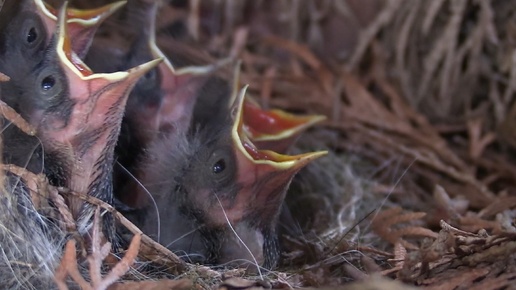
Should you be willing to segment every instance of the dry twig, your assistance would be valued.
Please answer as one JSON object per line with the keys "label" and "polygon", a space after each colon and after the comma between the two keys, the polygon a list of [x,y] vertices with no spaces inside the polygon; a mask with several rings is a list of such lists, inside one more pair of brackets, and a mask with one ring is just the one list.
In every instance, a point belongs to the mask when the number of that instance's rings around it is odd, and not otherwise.
{"label": "dry twig", "polygon": [[89,203],[97,206],[105,210],[113,215],[116,221],[120,223],[135,235],[141,235],[141,249],[139,250],[140,256],[159,265],[162,265],[174,273],[177,274],[185,271],[187,267],[186,263],[169,250],[146,235],[130,221],[110,205],[90,195],[77,193],[64,188],[58,188],[61,194],[66,195],[71,195],[79,198]]}
{"label": "dry twig", "polygon": [[141,236],[137,235],[134,236],[125,255],[111,270],[106,276],[102,277],[101,270],[103,261],[109,254],[111,247],[111,243],[107,242],[102,245],[102,233],[100,223],[100,215],[98,207],[93,221],[92,238],[91,244],[92,250],[91,254],[87,258],[89,265],[89,275],[92,282],[87,282],[80,273],[78,269],[78,264],[76,256],[75,241],[71,240],[67,243],[62,261],[55,274],[55,280],[60,290],[68,290],[66,282],[67,275],[71,277],[73,281],[77,283],[80,288],[87,290],[104,290],[121,278],[129,269],[134,262],[139,251]]}
{"label": "dry twig", "polygon": [[426,228],[417,226],[407,226],[397,229],[392,227],[401,223],[415,221],[420,219],[426,215],[426,213],[418,212],[420,213],[402,213],[402,208],[393,208],[381,212],[377,214],[371,223],[373,231],[383,238],[385,240],[393,244],[401,243],[405,248],[412,249],[418,249],[418,247],[403,239],[405,236],[414,236],[436,238],[437,234]]}

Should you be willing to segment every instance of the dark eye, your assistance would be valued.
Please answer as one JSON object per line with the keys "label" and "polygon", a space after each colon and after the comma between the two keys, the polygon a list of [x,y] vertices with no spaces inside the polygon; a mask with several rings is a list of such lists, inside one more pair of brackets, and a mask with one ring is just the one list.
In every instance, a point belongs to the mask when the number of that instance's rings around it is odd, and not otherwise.
{"label": "dark eye", "polygon": [[148,71],[144,76],[144,79],[147,80],[153,80],[155,77],[156,72],[154,68],[153,70]]}
{"label": "dark eye", "polygon": [[[210,157],[202,165],[205,169],[201,172],[205,173],[207,180],[202,182],[207,182],[213,187],[221,188],[225,186],[231,185],[236,178],[237,168],[234,155],[231,146],[222,145],[218,145],[218,147],[210,153]],[[202,158],[201,156],[198,157]]]}
{"label": "dark eye", "polygon": [[158,74],[156,69],[154,69],[149,71],[143,76],[142,76],[138,82],[138,86],[140,90],[147,91],[149,91],[157,88],[158,84],[157,82]]}
{"label": "dark eye", "polygon": [[26,40],[27,40],[27,43],[31,44],[38,39],[38,34],[35,27],[31,27],[33,28],[30,28],[29,32],[28,32]]}
{"label": "dark eye", "polygon": [[54,77],[52,76],[48,76],[42,79],[41,87],[44,91],[48,91],[52,89],[54,86],[56,82]]}
{"label": "dark eye", "polygon": [[224,159],[220,159],[213,165],[212,169],[213,173],[217,174],[223,172],[225,170],[226,166],[225,160]]}
{"label": "dark eye", "polygon": [[36,87],[36,90],[40,96],[46,99],[52,99],[60,95],[63,89],[63,85],[62,80],[58,76],[58,71],[50,66],[47,66],[39,73],[35,83]]}
{"label": "dark eye", "polygon": [[19,16],[21,20],[22,18],[21,29],[18,25],[17,30],[21,32],[20,38],[20,43],[22,43],[25,48],[32,50],[27,52],[32,56],[35,51],[44,49],[44,44],[46,37],[46,30],[43,28],[45,27],[42,21],[38,16],[31,13],[26,13]]}

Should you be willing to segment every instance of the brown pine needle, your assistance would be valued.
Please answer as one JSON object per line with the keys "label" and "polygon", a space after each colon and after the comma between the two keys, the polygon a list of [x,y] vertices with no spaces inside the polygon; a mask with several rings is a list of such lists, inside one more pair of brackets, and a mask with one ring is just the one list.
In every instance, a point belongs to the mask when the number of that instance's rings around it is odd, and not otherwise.
{"label": "brown pine needle", "polygon": [[35,128],[31,125],[13,109],[3,101],[0,101],[0,114],[6,119],[16,126],[26,134],[32,136],[36,135],[36,128]]}

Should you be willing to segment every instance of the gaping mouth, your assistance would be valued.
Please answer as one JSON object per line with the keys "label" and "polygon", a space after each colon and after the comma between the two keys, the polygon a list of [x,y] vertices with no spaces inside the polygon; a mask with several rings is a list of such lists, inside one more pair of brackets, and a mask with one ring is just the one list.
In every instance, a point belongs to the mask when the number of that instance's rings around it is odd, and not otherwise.
{"label": "gaping mouth", "polygon": [[244,128],[251,139],[255,141],[276,140],[286,139],[299,134],[307,128],[326,119],[326,117],[321,115],[305,116],[300,116],[288,113],[284,111],[275,109],[273,110],[262,110],[259,105],[248,99],[244,100],[244,112],[243,116],[244,120]]}
{"label": "gaping mouth", "polygon": [[[119,1],[104,6],[96,9],[86,10],[77,9],[69,8],[66,10],[67,18],[67,23],[70,24],[76,23],[84,27],[88,27],[95,26],[99,24],[105,19],[111,15],[121,7],[126,4],[126,1]],[[35,3],[40,13],[49,19],[57,22],[57,17],[58,11],[46,3],[42,0],[34,0]]]}
{"label": "gaping mouth", "polygon": [[327,151],[313,152],[297,155],[288,155],[280,154],[270,150],[260,150],[255,146],[248,136],[244,126],[244,111],[245,95],[247,87],[245,87],[240,90],[235,99],[231,109],[231,113],[234,121],[231,133],[233,142],[237,152],[237,156],[240,155],[240,158],[245,158],[251,162],[256,164],[267,165],[278,170],[293,170],[301,168],[313,160],[327,154]]}
{"label": "gaping mouth", "polygon": [[[126,3],[126,1],[121,1],[109,4],[97,9],[87,10],[83,10],[67,8],[65,13],[66,13],[67,18],[66,22],[69,29],[67,33],[69,33],[74,52],[83,58],[86,55],[97,29],[103,21],[116,11]],[[37,11],[40,15],[45,23],[48,34],[50,35],[54,33],[58,19],[57,15],[58,11],[57,11],[42,0],[34,0]]]}

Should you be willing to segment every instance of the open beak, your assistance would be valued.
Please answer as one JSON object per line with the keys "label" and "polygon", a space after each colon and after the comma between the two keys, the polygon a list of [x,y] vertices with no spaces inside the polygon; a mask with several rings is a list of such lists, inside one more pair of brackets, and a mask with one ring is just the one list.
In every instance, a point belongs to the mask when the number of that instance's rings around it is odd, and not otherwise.
{"label": "open beak", "polygon": [[[72,174],[68,184],[69,188],[77,192],[87,193],[102,199],[107,198],[102,191],[98,191],[91,189],[96,180],[102,179],[109,169],[97,167],[104,162],[112,166],[112,160],[105,160],[113,157],[114,146],[117,140],[124,111],[129,92],[141,76],[158,64],[162,59],[157,59],[125,71],[106,74],[95,74],[75,55],[70,39],[71,35],[67,34],[67,13],[66,3],[59,12],[56,48],[58,60],[68,81],[69,95],[72,105],[68,120],[63,120],[62,115],[52,115],[43,120],[43,128],[52,128],[41,135],[58,144],[67,152],[74,155],[73,160],[79,160],[71,166]],[[82,202],[76,200],[69,205],[74,216],[79,214]]]}
{"label": "open beak", "polygon": [[[172,126],[176,129],[187,126],[190,121],[192,111],[196,100],[195,95],[187,84],[189,83],[193,72],[189,72],[186,70],[180,71],[176,71],[171,62],[159,48],[157,45],[155,33],[156,28],[155,23],[157,15],[157,3],[154,3],[152,7],[149,11],[150,15],[146,18],[151,20],[148,33],[149,35],[148,44],[152,56],[156,58],[162,58],[163,62],[158,66],[161,76],[161,82],[160,86],[163,92],[163,99],[158,117],[157,126],[159,131],[167,131],[173,129]],[[180,130],[187,130],[185,127]]]}
{"label": "open beak", "polygon": [[[280,153],[286,153],[299,137],[301,133],[310,127],[326,119],[326,117],[321,115],[308,115],[304,116],[292,114],[286,112],[278,109],[270,110],[263,110],[257,102],[250,98],[246,97],[243,104],[243,130],[247,136],[254,144],[258,149],[269,150]],[[235,65],[232,90],[232,95],[230,99],[230,103],[235,103],[239,91],[240,81],[240,61]]]}
{"label": "open beak", "polygon": [[159,66],[161,77],[161,88],[164,94],[162,105],[159,115],[159,124],[160,131],[168,131],[171,129],[186,131],[192,116],[192,112],[201,88],[207,79],[206,77],[221,67],[229,63],[229,59],[222,60],[211,65],[203,66],[190,66],[179,69],[175,69],[171,63],[157,46],[154,38],[151,38],[150,43],[152,54],[155,58],[162,58],[165,60]]}
{"label": "open beak", "polygon": [[[238,170],[237,179],[237,184],[240,189],[236,196],[236,204],[244,204],[248,206],[248,210],[242,210],[243,213],[252,213],[255,218],[258,215],[264,215],[263,218],[258,218],[255,220],[266,221],[272,220],[279,214],[281,205],[285,197],[287,189],[294,175],[301,169],[314,160],[326,154],[326,151],[313,152],[299,155],[283,155],[270,150],[259,150],[247,135],[244,129],[244,108],[246,87],[244,87],[237,96],[231,110],[232,117],[234,122],[231,132],[231,136],[236,157]],[[259,211],[253,211],[252,208],[259,208]]]}
{"label": "open beak", "polygon": [[157,10],[156,2],[147,18],[152,20],[149,31],[149,46],[153,57],[158,58],[163,58],[164,60],[159,66],[161,77],[161,88],[164,94],[162,105],[159,115],[159,125],[160,131],[167,131],[171,129],[180,130],[186,130],[191,118],[193,108],[199,94],[199,90],[207,79],[205,77],[231,61],[228,58],[211,65],[203,66],[192,66],[176,69],[171,62],[159,48],[156,43],[155,30],[155,22]]}
{"label": "open beak", "polygon": [[310,127],[326,119],[326,117],[321,115],[308,115],[304,116],[292,114],[279,109],[267,110],[263,110],[259,105],[247,98],[244,102],[243,115],[243,129],[256,146],[257,148],[270,150],[281,153],[285,153],[293,145],[300,135],[303,132]]}
{"label": "open beak", "polygon": [[[90,46],[96,31],[103,21],[111,15],[126,3],[126,1],[118,1],[96,9],[84,10],[70,8],[66,10],[67,17],[68,31],[72,44],[72,49],[81,59],[85,56]],[[53,35],[56,28],[57,16],[57,11],[42,0],[34,0],[38,12],[44,21],[47,29],[48,35]]]}

